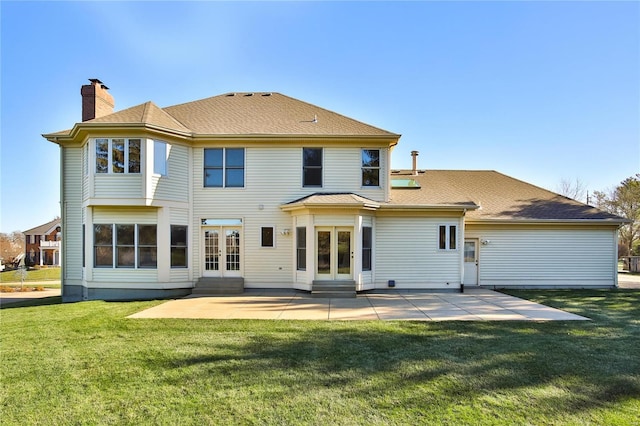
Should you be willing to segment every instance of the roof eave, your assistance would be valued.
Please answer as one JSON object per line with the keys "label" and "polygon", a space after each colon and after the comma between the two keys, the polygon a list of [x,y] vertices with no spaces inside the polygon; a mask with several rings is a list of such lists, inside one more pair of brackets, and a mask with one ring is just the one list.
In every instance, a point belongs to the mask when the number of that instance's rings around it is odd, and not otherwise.
{"label": "roof eave", "polygon": [[329,134],[298,134],[291,133],[284,134],[272,133],[274,134],[262,133],[215,134],[193,133],[192,136],[195,139],[210,139],[214,138],[225,139],[245,139],[249,138],[262,139],[321,139],[325,140],[330,139],[369,139],[387,141],[390,143],[396,143],[400,136],[401,135],[351,135]]}
{"label": "roof eave", "polygon": [[334,209],[338,208],[342,209],[349,208],[347,209],[368,210],[376,210],[380,208],[380,204],[370,203],[308,203],[304,202],[302,203],[298,203],[281,205],[280,207],[282,211],[291,211],[309,209]]}
{"label": "roof eave", "polygon": [[475,210],[479,208],[479,206],[475,204],[384,204],[386,205],[381,205],[381,209],[390,210],[439,210],[460,211]]}
{"label": "roof eave", "polygon": [[127,130],[133,129],[169,135],[181,138],[189,138],[193,137],[192,133],[144,123],[77,123],[71,130],[68,135],[61,135],[56,133],[42,134],[43,137],[51,142],[58,144],[75,142],[80,135],[88,134],[93,132],[100,131]]}
{"label": "roof eave", "polygon": [[465,224],[503,224],[508,225],[531,224],[561,225],[566,224],[597,225],[610,225],[620,226],[631,222],[627,220],[607,219],[522,219],[506,218],[504,219],[466,219]]}

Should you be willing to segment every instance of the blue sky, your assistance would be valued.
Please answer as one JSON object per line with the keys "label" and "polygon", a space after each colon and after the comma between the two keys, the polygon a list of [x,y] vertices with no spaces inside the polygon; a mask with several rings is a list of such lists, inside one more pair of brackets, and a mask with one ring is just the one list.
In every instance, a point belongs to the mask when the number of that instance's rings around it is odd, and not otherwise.
{"label": "blue sky", "polygon": [[118,111],[150,100],[164,107],[233,91],[277,91],[402,135],[391,162],[394,169],[411,167],[410,150],[419,150],[419,167],[434,169],[492,169],[552,190],[565,178],[582,180],[591,191],[611,188],[640,169],[640,2],[518,2],[21,2],[1,1],[1,23],[1,152],[1,231],[26,230],[59,216],[59,148],[43,139],[40,134],[69,128],[81,119],[80,86],[97,77],[110,87]]}

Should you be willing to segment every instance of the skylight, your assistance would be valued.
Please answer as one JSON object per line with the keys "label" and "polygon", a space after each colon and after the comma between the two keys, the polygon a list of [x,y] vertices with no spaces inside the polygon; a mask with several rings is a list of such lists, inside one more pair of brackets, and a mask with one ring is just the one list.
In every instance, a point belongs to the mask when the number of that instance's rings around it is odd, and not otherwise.
{"label": "skylight", "polygon": [[416,180],[412,179],[391,179],[391,187],[395,189],[419,189],[420,187],[419,183]]}

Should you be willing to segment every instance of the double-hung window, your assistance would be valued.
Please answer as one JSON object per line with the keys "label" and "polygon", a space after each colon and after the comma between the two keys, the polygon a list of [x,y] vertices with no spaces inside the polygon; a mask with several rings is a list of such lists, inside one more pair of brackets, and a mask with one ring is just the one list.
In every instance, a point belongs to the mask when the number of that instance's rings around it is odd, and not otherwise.
{"label": "double-hung window", "polygon": [[122,224],[94,224],[94,267],[123,268],[157,268],[157,225]]}
{"label": "double-hung window", "polygon": [[231,187],[240,188],[244,187],[245,155],[244,148],[210,148],[204,150],[204,187]]}
{"label": "double-hung window", "polygon": [[322,187],[323,171],[323,148],[303,148],[303,187]]}
{"label": "double-hung window", "polygon": [[141,169],[141,139],[113,138],[99,138],[95,140],[96,166],[96,173],[117,174],[139,174]]}
{"label": "double-hung window", "polygon": [[457,225],[439,225],[439,241],[438,246],[440,250],[457,250]]}
{"label": "double-hung window", "polygon": [[362,149],[362,187],[378,187],[380,184],[380,150],[376,149]]}
{"label": "double-hung window", "polygon": [[187,268],[187,235],[188,227],[184,225],[171,225],[171,268]]}

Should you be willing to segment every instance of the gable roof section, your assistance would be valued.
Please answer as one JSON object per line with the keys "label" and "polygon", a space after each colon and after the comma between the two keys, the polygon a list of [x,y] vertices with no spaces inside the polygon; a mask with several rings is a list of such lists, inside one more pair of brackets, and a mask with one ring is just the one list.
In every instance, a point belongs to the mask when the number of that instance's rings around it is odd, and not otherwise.
{"label": "gable roof section", "polygon": [[61,218],[56,218],[56,219],[25,231],[23,231],[23,234],[28,235],[45,235],[51,233],[56,227],[61,225]]}
{"label": "gable roof section", "polygon": [[102,123],[125,124],[140,124],[149,125],[181,132],[189,132],[190,130],[169,114],[152,102],[146,102],[146,103],[133,107],[111,114],[88,121],[85,123]]}
{"label": "gable roof section", "polygon": [[280,136],[359,137],[370,137],[396,140],[401,136],[328,110],[278,93],[229,93],[160,109],[152,101],[75,125],[74,129],[44,135],[47,139],[55,141],[55,137],[72,136],[78,128],[99,125],[115,126],[120,125],[133,125],[150,126],[195,137],[200,136],[236,136],[249,135]]}
{"label": "gable roof section", "polygon": [[390,205],[419,204],[437,204],[474,203],[480,207],[465,214],[467,222],[479,221],[532,222],[593,222],[604,222],[623,223],[627,220],[536,186],[494,171],[436,170],[429,170],[412,177],[409,170],[391,174],[391,179],[410,177],[420,183],[421,189],[391,189]]}

